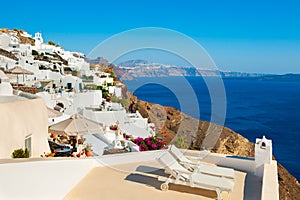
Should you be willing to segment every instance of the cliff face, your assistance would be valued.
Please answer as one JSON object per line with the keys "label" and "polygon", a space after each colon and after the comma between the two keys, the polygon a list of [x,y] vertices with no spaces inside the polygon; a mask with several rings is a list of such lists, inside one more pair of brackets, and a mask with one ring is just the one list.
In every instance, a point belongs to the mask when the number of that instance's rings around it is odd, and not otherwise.
{"label": "cliff face", "polygon": [[126,76],[121,78],[125,80],[129,78],[130,81],[133,77],[158,77],[181,76],[210,76],[208,77],[220,76],[226,78],[234,77],[237,78],[248,78],[261,77],[265,75],[263,74],[252,73],[234,72],[228,72],[211,69],[205,69],[190,67],[183,67],[163,65],[164,64],[154,65],[150,64],[136,65],[132,64],[134,65],[122,66],[118,66],[119,70],[122,70],[125,75],[126,73]]}
{"label": "cliff face", "polygon": [[[228,128],[216,125],[208,122],[195,119],[188,115],[181,112],[174,108],[166,106],[161,106],[156,104],[152,104],[144,101],[138,100],[134,97],[131,101],[131,111],[135,112],[137,109],[143,117],[147,117],[149,121],[155,123],[157,130],[156,130],[159,135],[163,135],[168,134],[171,140],[175,135],[182,136],[187,144],[188,144],[190,149],[212,149],[210,150],[217,153],[230,154],[250,157],[254,157],[254,144],[250,142],[244,137]],[[218,132],[221,134],[212,135],[211,132]]]}
{"label": "cliff face", "polygon": [[[215,141],[215,136],[210,136],[208,131],[209,127],[216,130],[220,130],[221,134],[213,148],[210,150],[213,152],[241,156],[254,157],[254,143],[250,142],[244,137],[228,128],[215,125],[212,125],[211,123],[195,119],[171,107],[165,107],[138,100],[135,96],[130,95],[131,103],[128,108],[132,111],[138,110],[143,117],[148,117],[149,121],[155,123],[159,135],[168,135],[169,141],[177,135],[183,136],[185,141],[189,146],[190,149],[199,149],[208,148],[206,143],[210,143],[211,141]],[[282,165],[278,164],[279,191],[281,200],[295,200],[299,199],[300,189],[300,185],[296,178],[293,177]]]}

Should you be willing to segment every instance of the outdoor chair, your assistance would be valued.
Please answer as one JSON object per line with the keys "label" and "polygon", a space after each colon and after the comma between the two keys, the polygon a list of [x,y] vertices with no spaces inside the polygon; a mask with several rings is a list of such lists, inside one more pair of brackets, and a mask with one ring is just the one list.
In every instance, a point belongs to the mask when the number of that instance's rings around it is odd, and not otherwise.
{"label": "outdoor chair", "polygon": [[166,173],[171,175],[169,177],[163,176],[158,176],[158,181],[165,182],[161,184],[161,190],[165,191],[169,189],[169,183],[204,189],[216,191],[218,200],[221,200],[221,191],[225,191],[229,193],[233,191],[234,184],[234,180],[223,177],[216,176],[202,173],[192,172],[180,165],[174,157],[167,151],[163,155],[158,158],[157,159],[160,164],[164,166]]}
{"label": "outdoor chair", "polygon": [[192,157],[198,162],[194,162],[189,159],[174,145],[170,145],[168,149],[172,156],[183,166],[188,170],[200,173],[205,174],[216,176],[224,177],[233,179],[235,178],[235,174],[233,169],[222,167],[209,165],[205,164],[195,157]]}

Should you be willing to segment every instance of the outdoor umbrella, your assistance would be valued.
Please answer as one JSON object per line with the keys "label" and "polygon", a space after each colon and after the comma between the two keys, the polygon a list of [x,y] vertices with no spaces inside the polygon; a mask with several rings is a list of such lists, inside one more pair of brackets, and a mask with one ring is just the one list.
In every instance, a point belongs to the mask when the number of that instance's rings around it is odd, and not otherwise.
{"label": "outdoor umbrella", "polygon": [[48,114],[48,118],[54,118],[59,117],[63,115],[61,112],[55,110],[48,107],[47,108]]}
{"label": "outdoor umbrella", "polygon": [[98,123],[88,119],[78,114],[74,114],[68,119],[51,126],[48,130],[52,133],[61,134],[65,133],[69,135],[70,136],[76,136],[79,134],[84,134],[101,133],[99,132],[104,133],[102,125]]}
{"label": "outdoor umbrella", "polygon": [[34,73],[25,69],[20,66],[15,66],[14,68],[10,69],[9,69],[7,73],[16,74],[17,76],[17,85],[18,83],[18,76],[19,74],[23,74],[23,83],[24,81],[24,75],[34,75]]}

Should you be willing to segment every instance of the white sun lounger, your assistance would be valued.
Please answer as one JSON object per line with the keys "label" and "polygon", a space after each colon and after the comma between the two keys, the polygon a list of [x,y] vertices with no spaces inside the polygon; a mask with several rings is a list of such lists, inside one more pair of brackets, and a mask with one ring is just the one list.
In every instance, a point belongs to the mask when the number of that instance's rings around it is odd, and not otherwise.
{"label": "white sun lounger", "polygon": [[185,156],[183,154],[175,145],[170,145],[169,150],[172,156],[173,155],[175,159],[177,159],[179,163],[189,170],[201,173],[206,174],[223,177],[234,179],[235,178],[235,174],[233,169],[223,167],[213,166],[201,163],[199,159],[197,163],[193,162],[190,160]]}
{"label": "white sun lounger", "polygon": [[225,191],[229,193],[233,191],[234,184],[234,180],[223,177],[214,176],[200,173],[192,172],[188,170],[179,164],[173,156],[167,151],[163,155],[157,158],[158,162],[164,166],[166,172],[171,175],[169,177],[161,176],[158,177],[158,180],[163,182],[165,182],[161,184],[161,190],[165,191],[169,188],[168,184],[170,183],[204,189],[216,191],[218,196],[218,200],[221,200],[221,191]]}

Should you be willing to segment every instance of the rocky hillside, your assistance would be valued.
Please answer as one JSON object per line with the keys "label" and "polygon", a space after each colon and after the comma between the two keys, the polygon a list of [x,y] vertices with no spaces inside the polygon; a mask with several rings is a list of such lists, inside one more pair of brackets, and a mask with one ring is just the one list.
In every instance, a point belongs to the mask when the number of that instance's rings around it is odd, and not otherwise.
{"label": "rocky hillside", "polygon": [[18,61],[18,58],[13,54],[12,53],[5,50],[1,48],[0,49],[0,55],[1,55],[14,60],[17,61]]}
{"label": "rocky hillside", "polygon": [[83,59],[87,60],[85,61],[93,65],[94,65],[98,64],[106,66],[110,64],[106,59],[102,57],[98,57],[94,59],[91,59],[86,57]]}
{"label": "rocky hillside", "polygon": [[[241,156],[254,157],[254,143],[250,142],[245,138],[239,134],[228,128],[211,124],[208,122],[197,120],[171,107],[166,107],[138,100],[134,95],[128,94],[131,103],[127,108],[133,112],[137,110],[141,113],[143,117],[147,117],[149,121],[155,123],[158,134],[164,136],[168,135],[168,140],[171,141],[176,135],[182,136],[190,149],[196,149],[211,148],[211,152]],[[293,177],[282,165],[278,164],[278,174],[280,198],[282,200],[295,200],[299,199],[300,189],[300,185],[296,178]],[[217,140],[217,143],[213,146],[216,136],[208,134],[208,127],[211,125],[214,130],[221,130],[220,136]],[[203,144],[204,139],[206,145]],[[212,146],[209,146],[210,141]]]}
{"label": "rocky hillside", "polygon": [[22,36],[22,35],[25,31],[24,30],[20,30],[16,29],[11,30],[7,28],[1,28],[0,31],[0,33],[11,33],[16,34],[18,38],[20,43],[23,44],[27,44],[34,45],[35,41],[34,39],[27,37]]}
{"label": "rocky hillside", "polygon": [[27,37],[25,37],[20,34],[22,31],[18,31],[18,34],[17,35],[21,44],[29,44],[33,46],[34,46],[35,42],[35,40],[31,38]]}

